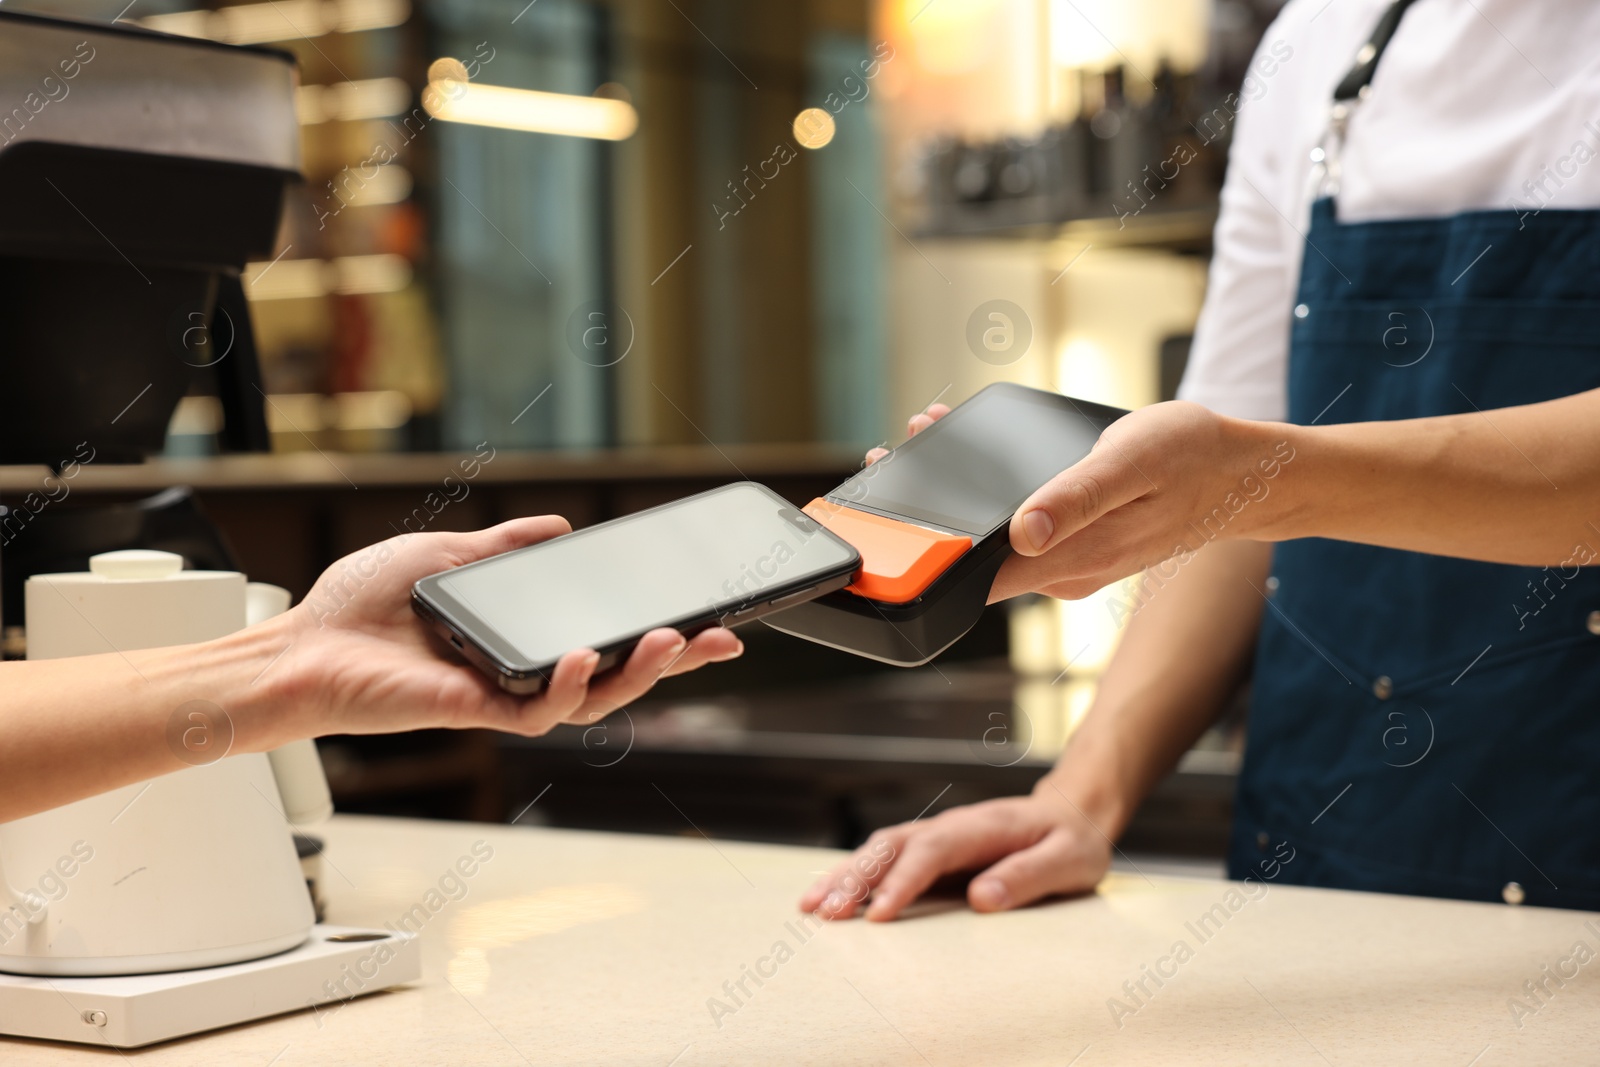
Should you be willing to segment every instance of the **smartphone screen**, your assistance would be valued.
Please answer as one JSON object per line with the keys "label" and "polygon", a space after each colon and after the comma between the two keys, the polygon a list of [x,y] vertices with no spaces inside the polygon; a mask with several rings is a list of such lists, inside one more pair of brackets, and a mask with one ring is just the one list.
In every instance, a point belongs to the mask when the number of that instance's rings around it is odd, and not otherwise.
{"label": "smartphone screen", "polygon": [[1009,522],[1016,508],[1045,483],[1089,454],[1104,428],[1125,412],[1007,382],[985,388],[935,423],[847,481],[831,494],[829,499],[896,517],[907,518],[982,538]]}
{"label": "smartphone screen", "polygon": [[544,670],[572,649],[591,648],[603,651],[633,641],[653,628],[714,622],[750,606],[804,593],[821,584],[843,585],[859,563],[857,551],[763,486],[737,483],[421,580],[415,592],[432,610],[498,661],[518,670]]}

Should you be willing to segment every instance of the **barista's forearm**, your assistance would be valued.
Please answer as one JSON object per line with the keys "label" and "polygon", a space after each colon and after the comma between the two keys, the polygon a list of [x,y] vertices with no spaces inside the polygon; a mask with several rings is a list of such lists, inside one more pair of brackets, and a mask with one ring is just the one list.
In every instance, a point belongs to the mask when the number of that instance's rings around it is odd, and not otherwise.
{"label": "barista's forearm", "polygon": [[1582,565],[1600,560],[1600,390],[1538,404],[1433,418],[1314,427],[1270,427],[1272,433],[1284,435],[1295,448],[1294,473],[1241,534],[1274,540],[1314,536],[1533,567]]}
{"label": "barista's forearm", "polygon": [[1101,679],[1093,705],[1056,767],[1034,791],[1050,797],[1058,793],[1079,807],[1104,835],[1114,840],[1148,793],[1221,712],[1248,667],[1263,608],[1261,591],[1270,566],[1271,545],[1246,540],[1214,543],[1198,552],[1168,582],[1147,574],[1143,605],[1130,621],[1117,651]]}
{"label": "barista's forearm", "polygon": [[[0,823],[218,758],[219,744],[234,753],[263,750],[271,745],[265,686],[251,684],[283,644],[270,634],[271,622],[206,644],[0,665]],[[189,712],[209,712],[200,719],[190,718]]]}

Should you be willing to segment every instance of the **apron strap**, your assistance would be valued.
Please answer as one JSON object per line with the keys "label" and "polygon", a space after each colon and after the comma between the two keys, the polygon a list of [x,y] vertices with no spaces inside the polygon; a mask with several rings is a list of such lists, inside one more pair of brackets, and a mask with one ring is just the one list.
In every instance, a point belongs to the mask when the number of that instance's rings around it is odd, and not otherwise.
{"label": "apron strap", "polygon": [[1371,82],[1379,62],[1406,11],[1416,0],[1395,0],[1381,17],[1367,43],[1358,50],[1354,64],[1346,74],[1335,90],[1333,99],[1340,102],[1348,101],[1364,94]]}
{"label": "apron strap", "polygon": [[1394,0],[1380,18],[1370,38],[1357,52],[1354,64],[1335,89],[1328,115],[1328,123],[1321,142],[1312,152],[1311,159],[1316,164],[1310,178],[1313,197],[1334,199],[1338,195],[1341,178],[1341,159],[1345,136],[1353,112],[1368,94],[1378,63],[1397,29],[1402,17],[1415,0]]}

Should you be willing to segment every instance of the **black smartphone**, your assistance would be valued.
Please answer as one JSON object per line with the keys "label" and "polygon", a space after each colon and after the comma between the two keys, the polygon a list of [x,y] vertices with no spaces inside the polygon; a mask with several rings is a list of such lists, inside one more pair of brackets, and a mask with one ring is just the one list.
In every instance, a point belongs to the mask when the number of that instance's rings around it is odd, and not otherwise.
{"label": "black smartphone", "polygon": [[752,482],[739,482],[422,579],[413,588],[412,605],[455,648],[508,692],[531,695],[543,689],[562,654],[585,647],[601,654],[596,674],[624,661],[638,640],[653,628],[671,627],[688,636],[715,625],[735,626],[846,586],[861,561],[856,549],[766,487]]}

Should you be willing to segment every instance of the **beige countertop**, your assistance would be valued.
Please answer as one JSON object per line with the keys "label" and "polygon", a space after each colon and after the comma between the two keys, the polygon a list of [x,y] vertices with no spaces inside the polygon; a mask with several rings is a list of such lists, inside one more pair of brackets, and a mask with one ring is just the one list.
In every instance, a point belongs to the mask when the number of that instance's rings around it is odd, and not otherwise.
{"label": "beige countertop", "polygon": [[[807,932],[794,908],[798,894],[837,853],[706,840],[696,835],[670,839],[469,824],[341,817],[325,828],[330,923],[376,925],[420,916],[424,978],[416,985],[355,1000],[335,1011],[303,1012],[133,1052],[0,1039],[0,1062],[10,1067],[88,1063],[301,1065],[305,1064],[628,1064],[687,1067],[709,1064],[1031,1064],[1082,1067],[1116,1064],[1495,1065],[1600,1063],[1600,917],[1585,913],[1270,886],[1243,895],[1232,882],[1113,873],[1093,896],[996,916],[977,916],[947,901],[894,924],[841,923]],[[471,878],[454,880],[447,873],[476,847],[482,861]],[[1533,998],[1523,983],[1542,981],[1550,991]]]}

